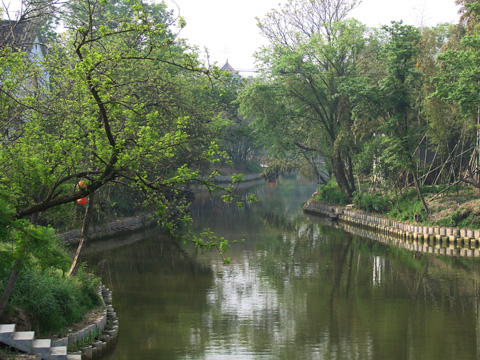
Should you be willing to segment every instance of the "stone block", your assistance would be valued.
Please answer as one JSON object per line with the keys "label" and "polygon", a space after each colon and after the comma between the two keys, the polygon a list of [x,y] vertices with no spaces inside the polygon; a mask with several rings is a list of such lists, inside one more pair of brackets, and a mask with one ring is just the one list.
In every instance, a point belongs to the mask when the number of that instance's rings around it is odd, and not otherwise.
{"label": "stone block", "polygon": [[35,334],[33,331],[22,331],[20,332],[16,332],[13,334],[12,341],[11,345],[16,348],[22,351],[26,352],[30,352],[31,348],[32,348]]}
{"label": "stone block", "polygon": [[67,347],[61,346],[57,347],[52,347],[50,351],[50,360],[66,360],[67,358]]}
{"label": "stone block", "polygon": [[48,359],[50,355],[51,341],[51,339],[37,339],[33,341],[33,353],[37,353],[40,354],[43,359]]}
{"label": "stone block", "polygon": [[67,360],[82,360],[82,358],[81,354],[71,354],[67,355]]}
{"label": "stone block", "polygon": [[86,359],[87,360],[92,360],[93,358],[93,347],[91,346],[86,346],[81,349],[82,358]]}
{"label": "stone block", "polygon": [[0,342],[4,343],[5,344],[10,345],[12,340],[13,334],[15,331],[16,324],[1,324],[0,327]]}
{"label": "stone block", "polygon": [[66,337],[62,338],[53,340],[52,339],[51,346],[68,346],[68,339],[69,338]]}

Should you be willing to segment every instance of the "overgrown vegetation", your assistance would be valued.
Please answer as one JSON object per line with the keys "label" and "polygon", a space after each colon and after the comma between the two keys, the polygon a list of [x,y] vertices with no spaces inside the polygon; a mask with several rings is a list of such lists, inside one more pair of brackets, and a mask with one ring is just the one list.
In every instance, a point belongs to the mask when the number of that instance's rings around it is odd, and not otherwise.
{"label": "overgrown vegetation", "polygon": [[340,188],[334,179],[330,179],[325,185],[320,186],[315,197],[318,200],[329,204],[344,205],[348,203],[347,195],[344,190]]}
{"label": "overgrown vegetation", "polygon": [[[251,127],[262,139],[271,153],[272,162],[293,159],[300,164],[310,166],[320,185],[333,176],[339,188],[326,185],[331,194],[321,194],[324,201],[342,203],[346,202],[338,189],[345,193],[348,201],[367,211],[389,213],[405,220],[416,214],[425,219],[431,216],[430,190],[458,184],[480,189],[480,134],[478,127],[480,36],[480,6],[476,1],[456,0],[461,9],[459,24],[439,24],[433,27],[417,27],[398,21],[375,28],[369,28],[349,16],[349,11],[362,3],[355,0],[291,0],[259,19],[260,30],[270,42],[257,53],[260,74],[239,94],[241,112],[252,118]],[[377,190],[366,192],[357,187],[362,179],[372,180]],[[464,216],[463,212],[452,219],[450,223],[461,223]],[[412,187],[417,194],[409,200],[404,199]]]}
{"label": "overgrown vegetation", "polygon": [[[355,209],[367,212],[379,214],[401,221],[412,222],[441,226],[476,229],[480,229],[480,204],[477,191],[470,187],[464,186],[447,187],[443,186],[422,186],[421,190],[429,204],[431,212],[428,217],[421,201],[415,188],[404,189],[401,193],[393,191],[374,191],[364,190],[355,192],[352,203]],[[319,187],[314,198],[319,201],[330,204],[343,206],[347,204],[346,195],[338,186],[333,179],[326,184]],[[369,183],[363,183],[361,187],[369,188]]]}
{"label": "overgrown vegetation", "polygon": [[379,192],[371,193],[366,192],[356,191],[353,197],[353,203],[356,208],[369,212],[378,213],[383,213],[388,212],[392,205],[390,199],[386,197]]}
{"label": "overgrown vegetation", "polygon": [[[64,330],[66,326],[80,321],[85,313],[101,305],[98,289],[100,280],[91,276],[83,270],[79,271],[76,277],[66,277],[62,271],[51,269],[43,269],[37,266],[24,268],[18,278],[16,286],[3,319],[15,322],[20,328],[36,330],[39,336],[49,336],[54,334],[66,336],[66,334],[59,333]],[[2,267],[0,274],[0,281],[4,283],[8,281],[9,273],[8,268]]]}

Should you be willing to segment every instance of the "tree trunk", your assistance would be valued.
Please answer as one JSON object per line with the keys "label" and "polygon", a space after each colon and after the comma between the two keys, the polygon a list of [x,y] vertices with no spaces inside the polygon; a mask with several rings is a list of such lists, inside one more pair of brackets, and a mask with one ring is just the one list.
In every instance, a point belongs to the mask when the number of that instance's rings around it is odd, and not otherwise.
{"label": "tree trunk", "polygon": [[411,172],[414,179],[414,182],[416,190],[418,195],[421,200],[423,206],[426,213],[427,218],[428,218],[430,214],[428,206],[421,191],[419,184],[418,179],[416,175],[415,171],[413,171]]}
{"label": "tree trunk", "polygon": [[348,202],[349,201],[351,201],[353,196],[353,191],[347,178],[345,173],[345,169],[342,158],[337,154],[338,155],[334,155],[333,164],[333,168],[335,177],[340,188],[344,190],[346,193]]}
{"label": "tree trunk", "polygon": [[21,263],[20,260],[17,260],[14,265],[12,270],[11,271],[9,279],[5,289],[0,300],[0,317],[2,316],[15,287],[19,272]]}
{"label": "tree trunk", "polygon": [[348,179],[352,193],[352,195],[354,191],[355,193],[356,187],[354,173],[353,169],[353,165],[352,160],[350,155],[348,153],[347,157],[348,163]]}
{"label": "tree trunk", "polygon": [[75,275],[78,270],[79,266],[80,266],[83,253],[83,247],[87,241],[88,237],[88,231],[91,215],[91,211],[93,207],[94,199],[94,193],[91,193],[89,201],[85,211],[82,227],[81,234],[81,238],[79,243],[77,247],[76,253],[70,268],[67,274],[67,276]]}

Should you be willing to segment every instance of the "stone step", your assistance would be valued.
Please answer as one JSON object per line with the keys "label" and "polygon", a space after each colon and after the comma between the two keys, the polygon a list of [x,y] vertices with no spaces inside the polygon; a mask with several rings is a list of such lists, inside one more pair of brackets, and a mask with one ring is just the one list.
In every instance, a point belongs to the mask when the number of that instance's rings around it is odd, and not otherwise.
{"label": "stone step", "polygon": [[[70,354],[67,353],[67,338],[54,342],[50,339],[35,339],[35,331],[15,331],[17,325],[13,324],[0,324],[0,342],[24,352],[31,354],[33,360],[81,360],[83,355],[79,352]],[[114,326],[105,334],[105,338],[110,339],[109,333],[113,339],[118,335],[118,320],[116,320],[116,313],[110,303],[107,309],[104,311],[104,315],[100,320],[86,328],[88,333],[90,330],[92,333],[98,329],[103,332],[108,318],[114,322]],[[104,352],[107,348],[107,343],[100,341],[94,344],[96,348],[89,346],[93,354],[93,349],[97,354]],[[107,288],[103,287],[102,294],[104,298],[108,295],[111,296],[111,292]]]}
{"label": "stone step", "polygon": [[49,359],[52,360],[67,360],[67,347],[65,346],[57,346],[51,348],[50,353]]}
{"label": "stone step", "polygon": [[20,332],[15,332],[13,335],[12,342],[10,345],[22,351],[26,352],[30,352],[33,346],[33,343],[35,335],[34,331],[18,331]]}
{"label": "stone step", "polygon": [[15,324],[4,324],[0,325],[0,342],[1,342],[5,344],[10,345],[13,337],[13,333],[15,332]]}
{"label": "stone step", "polygon": [[37,339],[33,341],[33,347],[32,352],[40,354],[42,358],[48,360],[50,355],[51,344],[51,340],[49,339]]}
{"label": "stone step", "polygon": [[76,354],[74,355],[67,355],[67,360],[80,360],[82,359],[81,355]]}

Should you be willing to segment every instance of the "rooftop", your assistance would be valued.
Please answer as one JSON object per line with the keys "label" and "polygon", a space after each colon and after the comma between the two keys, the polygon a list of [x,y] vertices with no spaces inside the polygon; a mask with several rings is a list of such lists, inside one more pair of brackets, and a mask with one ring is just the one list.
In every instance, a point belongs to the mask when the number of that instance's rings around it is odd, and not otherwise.
{"label": "rooftop", "polygon": [[237,71],[229,64],[228,59],[227,59],[226,63],[222,66],[220,70],[223,71],[227,71],[233,75],[237,75]]}

